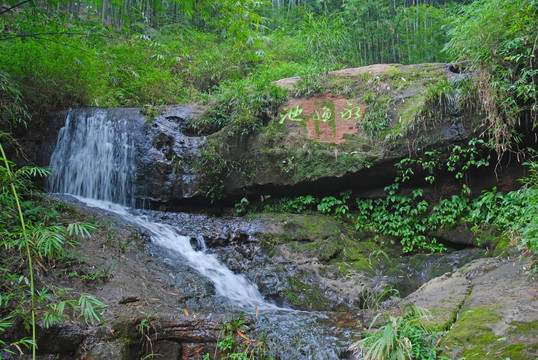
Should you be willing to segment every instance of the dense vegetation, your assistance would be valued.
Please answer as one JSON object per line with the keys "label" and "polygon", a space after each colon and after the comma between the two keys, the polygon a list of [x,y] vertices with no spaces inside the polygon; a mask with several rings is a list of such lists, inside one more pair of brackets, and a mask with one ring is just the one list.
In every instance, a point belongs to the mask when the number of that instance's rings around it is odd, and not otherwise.
{"label": "dense vegetation", "polygon": [[[479,108],[487,112],[489,121],[484,129],[495,141],[501,153],[511,148],[512,129],[523,126],[533,126],[536,122],[536,1],[496,0],[476,1],[464,7],[461,1],[430,0],[418,1],[317,1],[300,3],[280,1],[199,2],[189,1],[70,1],[51,0],[47,1],[4,1],[0,13],[0,101],[2,108],[0,119],[4,131],[12,132],[15,125],[55,110],[85,106],[130,106],[157,105],[211,99],[208,95],[217,95],[214,115],[209,123],[199,125],[200,132],[222,127],[231,117],[239,118],[240,127],[253,127],[249,117],[260,117],[259,107],[279,103],[283,99],[268,87],[270,82],[281,78],[322,72],[337,68],[383,63],[416,63],[436,61],[469,60],[469,67],[481,73],[476,83],[481,101]],[[239,90],[255,84],[254,95]]]}
{"label": "dense vegetation", "polygon": [[73,294],[71,290],[38,282],[34,278],[34,266],[39,266],[76,261],[78,257],[71,250],[77,243],[78,239],[90,236],[90,231],[95,230],[93,225],[76,222],[64,224],[57,221],[59,215],[56,209],[46,206],[39,206],[36,198],[32,193],[33,185],[31,180],[37,176],[48,176],[47,170],[26,166],[12,172],[13,164],[8,161],[3,148],[0,143],[0,161],[4,162],[0,168],[0,203],[2,207],[0,214],[0,228],[2,252],[0,259],[0,332],[18,323],[31,331],[31,337],[26,337],[10,343],[0,340],[0,358],[6,356],[4,352],[12,353],[25,347],[30,348],[35,359],[36,351],[36,325],[39,320],[46,327],[63,320],[68,311],[92,323],[101,319],[98,311],[106,305],[89,294]]}
{"label": "dense vegetation", "polygon": [[[2,101],[13,103],[12,112],[24,105],[31,114],[41,114],[59,109],[80,106],[130,106],[155,105],[196,100],[215,92],[226,92],[237,80],[248,79],[240,85],[244,87],[252,83],[267,83],[280,78],[318,72],[336,68],[384,62],[401,62],[405,63],[448,60],[441,52],[446,36],[442,27],[448,14],[453,13],[454,4],[431,0],[415,6],[406,1],[366,1],[307,3],[303,5],[247,1],[235,2],[144,1],[122,2],[99,1],[73,2],[65,1],[25,2],[21,5],[14,1],[6,3],[0,15],[0,30]],[[3,114],[5,124],[10,114]]]}
{"label": "dense vegetation", "polygon": [[[470,86],[480,100],[472,105],[475,111],[486,113],[487,122],[481,127],[483,137],[465,148],[455,147],[446,163],[433,163],[436,154],[426,153],[422,158],[400,162],[400,174],[383,199],[351,199],[350,194],[319,199],[310,196],[286,200],[268,210],[294,212],[317,211],[337,217],[380,238],[399,241],[404,252],[442,250],[430,235],[438,228],[469,222],[477,233],[491,225],[521,249],[534,254],[538,249],[538,168],[535,162],[527,162],[528,174],[521,189],[504,195],[494,190],[473,198],[465,184],[466,170],[485,165],[488,159],[479,158],[475,147],[486,143],[502,158],[506,153],[522,154],[522,133],[536,131],[538,116],[537,84],[538,2],[534,0],[482,0],[468,1],[424,0],[273,1],[111,0],[70,1],[66,0],[16,1],[0,1],[0,141],[13,153],[19,150],[17,143],[28,127],[37,126],[52,111],[84,106],[153,106],[199,100],[211,104],[210,114],[192,126],[200,133],[211,133],[233,122],[230,132],[240,136],[261,130],[272,117],[287,94],[270,83],[281,78],[323,73],[334,69],[381,63],[412,63],[459,60],[468,71],[477,73]],[[70,308],[89,321],[97,320],[101,302],[87,295],[75,296],[59,289],[36,288],[33,278],[33,261],[70,261],[69,246],[93,228],[87,224],[58,224],[54,210],[35,205],[32,180],[47,173],[42,169],[24,167],[18,168],[2,153],[0,171],[0,224],[2,255],[0,259],[0,332],[20,319],[30,328],[35,328],[36,315],[49,324],[60,320],[65,309]],[[424,182],[434,182],[436,173],[443,171],[461,180],[462,193],[435,204],[426,202],[420,189],[405,197],[399,193],[399,186],[414,172],[424,174]],[[417,343],[422,352],[415,358],[428,358],[427,332],[415,321],[420,317],[413,309],[401,318],[390,317],[383,331],[398,337],[397,329],[403,329],[403,337]],[[303,76],[301,90],[304,95],[317,89],[316,76]],[[35,337],[0,346],[35,347]],[[235,352],[236,345],[229,336],[222,344]],[[212,175],[216,187],[220,186],[218,167]],[[225,159],[218,159],[222,167],[234,167]],[[375,347],[375,337],[360,343]],[[240,203],[237,210],[244,212],[246,204]],[[262,345],[255,350],[264,353]]]}
{"label": "dense vegetation", "polygon": [[[453,146],[451,153],[446,162],[439,162],[439,153],[429,152],[419,159],[404,159],[397,164],[398,174],[393,184],[385,187],[386,197],[374,199],[351,198],[351,192],[342,193],[340,198],[330,196],[319,199],[309,195],[291,199],[287,198],[281,199],[279,203],[265,207],[265,211],[275,212],[304,213],[320,212],[337,218],[352,224],[358,231],[367,231],[380,241],[401,245],[403,253],[422,251],[432,252],[446,250],[444,246],[437,242],[434,234],[441,229],[464,224],[477,236],[478,242],[498,247],[499,252],[511,245],[517,245],[520,250],[529,250],[531,255],[538,251],[538,228],[534,220],[538,215],[538,164],[532,161],[524,163],[528,168],[528,176],[520,180],[523,186],[519,190],[506,193],[498,192],[496,188],[484,192],[478,196],[473,196],[467,184],[469,171],[489,164],[489,156],[480,156],[485,142],[472,138],[467,147]],[[448,174],[453,174],[455,179],[460,181],[461,193],[437,202],[427,200],[422,189],[417,187],[408,196],[397,191],[405,182],[420,175],[424,177],[424,183],[432,184],[437,181],[437,174]],[[241,211],[247,211],[241,203],[236,206]],[[499,231],[494,236],[490,235],[492,230]]]}

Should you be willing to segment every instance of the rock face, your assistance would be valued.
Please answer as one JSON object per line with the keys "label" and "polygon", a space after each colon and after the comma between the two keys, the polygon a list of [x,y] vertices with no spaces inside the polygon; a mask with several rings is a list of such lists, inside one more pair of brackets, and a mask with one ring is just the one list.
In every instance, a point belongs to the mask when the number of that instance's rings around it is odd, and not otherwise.
{"label": "rock face", "polygon": [[[146,117],[137,109],[106,109],[111,119],[128,119],[130,136],[134,137],[137,163],[136,202],[138,206],[188,204],[188,199],[212,195],[207,190],[215,187],[214,181],[224,184],[224,196],[264,195],[333,194],[349,189],[359,192],[382,188],[393,181],[395,170],[393,164],[404,157],[410,157],[427,149],[437,149],[442,154],[449,145],[465,142],[472,134],[474,116],[457,106],[459,92],[455,90],[441,98],[431,89],[460,79],[465,76],[451,72],[449,64],[424,64],[420,65],[380,65],[335,71],[321,76],[322,90],[312,97],[302,99],[297,78],[284,79],[276,83],[289,90],[288,101],[279,109],[279,114],[257,133],[245,136],[233,133],[230,126],[208,137],[209,141],[204,146],[205,138],[192,136],[188,120],[202,117],[206,108],[195,105],[170,106],[154,117],[154,109],[145,109]],[[47,140],[36,141],[34,159],[41,165],[47,165],[58,128],[57,120],[48,132]],[[200,149],[204,149],[205,167],[194,169]],[[201,184],[198,172],[207,173],[217,171],[221,172]],[[74,112],[91,114],[96,109],[79,109]],[[440,108],[431,111],[432,105]]]}
{"label": "rock face", "polygon": [[[134,154],[125,154],[115,150],[120,158],[133,156],[136,170],[134,175],[130,169],[128,174],[115,176],[121,182],[124,176],[132,177],[132,187],[125,191],[133,194],[135,204],[141,207],[146,207],[154,203],[165,203],[177,198],[190,198],[195,195],[197,188],[196,176],[191,166],[198,154],[198,149],[204,138],[187,136],[188,120],[197,117],[203,110],[199,107],[191,105],[169,107],[153,118],[146,118],[139,109],[120,108],[102,109],[92,108],[71,110],[67,115],[70,119],[69,130],[80,132],[86,123],[88,136],[93,129],[99,128],[92,124],[101,121],[117,124],[121,119],[122,126],[107,126],[108,131],[123,132],[111,134],[112,138],[128,138],[129,147],[133,149]],[[63,147],[69,149],[68,154],[76,152],[78,146],[76,133],[72,136],[60,137],[61,141],[71,141],[75,143]],[[43,163],[48,155],[47,166],[52,151],[41,152],[35,160],[39,163]],[[110,142],[109,146],[116,147],[126,146]],[[40,148],[50,148],[51,144],[41,144]],[[126,184],[116,184],[120,187]]]}
{"label": "rock face", "polygon": [[456,359],[462,356],[468,359],[531,359],[536,357],[538,350],[538,289],[536,285],[536,276],[528,272],[531,265],[529,260],[496,258],[475,260],[454,273],[448,273],[425,284],[418,290],[404,300],[430,310],[433,316],[428,325],[448,332],[441,344],[446,355]]}
{"label": "rock face", "polygon": [[[263,195],[334,194],[350,188],[359,193],[374,189],[381,189],[392,182],[395,172],[394,164],[402,158],[411,157],[426,150],[436,149],[442,155],[449,145],[466,142],[473,134],[473,122],[477,116],[458,106],[459,92],[452,88],[443,96],[437,90],[461,79],[465,76],[451,72],[449,64],[424,64],[420,65],[380,65],[335,71],[318,77],[323,89],[307,98],[300,97],[304,91],[298,78],[283,79],[275,83],[289,91],[288,101],[281,107],[277,116],[258,133],[247,136],[233,135],[230,126],[208,137],[207,152],[234,165],[230,171],[220,174],[219,181],[224,179],[225,195]],[[202,185],[207,189],[211,184]]]}
{"label": "rock face", "polygon": [[204,109],[191,105],[175,106],[163,112],[151,120],[144,127],[143,136],[138,140],[137,175],[137,187],[138,201],[147,202],[165,203],[175,199],[191,198],[196,195],[197,185],[196,175],[192,167],[198,154],[198,149],[203,142],[204,138],[187,136],[188,120],[198,116]]}

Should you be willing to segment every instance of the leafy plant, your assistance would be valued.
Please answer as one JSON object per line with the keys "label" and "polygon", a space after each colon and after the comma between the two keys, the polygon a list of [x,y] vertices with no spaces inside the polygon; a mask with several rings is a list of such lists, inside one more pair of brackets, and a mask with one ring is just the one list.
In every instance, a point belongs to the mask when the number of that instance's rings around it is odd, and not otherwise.
{"label": "leafy plant", "polygon": [[308,74],[300,77],[298,81],[293,85],[293,91],[295,97],[308,97],[313,94],[320,92],[322,88],[322,83],[324,76],[323,74]]}
{"label": "leafy plant", "polygon": [[344,24],[344,20],[340,14],[335,12],[326,16],[318,16],[312,13],[307,13],[300,25],[299,34],[308,47],[311,55],[317,57],[323,64],[331,65],[338,62],[347,49],[351,44],[351,40],[350,35]]}
{"label": "leafy plant", "polygon": [[73,245],[78,237],[88,236],[90,230],[95,230],[94,225],[75,223],[65,227],[55,223],[47,224],[55,215],[48,217],[43,214],[44,209],[35,205],[30,196],[32,185],[31,179],[37,176],[44,176],[49,173],[41,168],[25,167],[12,171],[13,163],[7,160],[2,146],[0,143],[0,161],[4,162],[0,169],[0,203],[2,207],[0,214],[0,231],[2,235],[0,245],[4,250],[0,258],[0,305],[2,329],[12,326],[17,318],[22,319],[25,326],[32,330],[32,340],[24,338],[11,344],[0,343],[7,348],[2,348],[0,352],[12,352],[12,346],[20,350],[20,346],[31,347],[33,359],[36,355],[36,322],[41,317],[46,327],[62,320],[64,312],[68,307],[92,324],[101,319],[99,312],[106,306],[93,296],[83,294],[77,299],[65,299],[73,295],[64,289],[55,288],[51,291],[48,287],[37,288],[34,276],[34,260],[41,259],[44,263],[58,260],[67,255],[66,245]]}
{"label": "leafy plant", "polygon": [[341,192],[342,199],[338,199],[334,197],[326,197],[322,198],[318,206],[317,205],[317,210],[325,214],[330,214],[334,216],[339,219],[346,218],[352,218],[352,217],[349,211],[349,206],[346,204],[349,199],[351,195],[351,191]]}
{"label": "leafy plant", "polygon": [[[227,322],[223,324],[222,331],[223,338],[218,341],[217,348],[227,354],[221,359],[242,360],[273,360],[272,356],[268,355],[269,349],[269,345],[266,334],[262,334],[254,338],[245,323],[244,313],[240,313],[237,317],[233,317]],[[204,359],[209,359],[209,354],[205,355]]]}
{"label": "leafy plant", "polygon": [[228,131],[231,136],[237,134],[242,136],[257,132],[275,116],[279,107],[286,97],[286,92],[282,89],[272,84],[268,84],[262,80],[253,83],[249,81],[228,82],[220,86],[214,96],[215,104],[207,116],[199,120],[195,120],[191,121],[191,125],[199,134],[207,134],[215,132],[230,124],[232,124]]}
{"label": "leafy plant", "polygon": [[304,196],[300,196],[292,199],[290,198],[282,198],[278,204],[270,205],[266,205],[264,209],[265,212],[277,212],[300,213],[313,213],[319,204],[319,200],[311,195]]}
{"label": "leafy plant", "polygon": [[244,214],[247,212],[247,208],[249,204],[249,202],[247,198],[242,198],[240,202],[235,204],[236,214],[236,215],[240,215],[239,216]]}
{"label": "leafy plant", "polygon": [[198,191],[213,201],[217,200],[223,197],[225,193],[225,183],[232,171],[236,169],[238,165],[234,161],[228,160],[227,155],[223,155],[224,150],[219,148],[216,142],[212,141],[208,141],[200,152],[200,156],[197,160],[194,165],[195,168],[201,176],[201,185]]}
{"label": "leafy plant", "polygon": [[29,115],[27,111],[27,107],[23,100],[22,94],[18,85],[10,78],[9,74],[3,71],[0,71],[0,129],[4,129],[5,131],[9,131],[18,125],[27,126],[27,122],[29,119]]}
{"label": "leafy plant", "polygon": [[438,348],[438,340],[443,333],[437,332],[431,332],[423,325],[422,321],[431,316],[423,309],[408,303],[402,310],[403,314],[399,316],[383,313],[377,315],[372,322],[369,329],[371,329],[377,320],[381,317],[385,318],[385,324],[374,332],[367,335],[366,337],[351,345],[351,349],[355,351],[361,359],[368,360],[393,360],[426,359],[432,360],[439,359],[449,359],[445,357],[437,355]]}
{"label": "leafy plant", "polygon": [[500,157],[508,150],[517,150],[512,131],[524,126],[535,127],[538,119],[538,90],[536,79],[538,72],[535,61],[537,54],[535,25],[538,17],[537,4],[532,0],[482,0],[475,1],[464,7],[461,13],[451,19],[452,25],[448,35],[450,39],[444,49],[455,58],[470,61],[470,68],[480,74],[475,79],[480,102],[487,115],[487,127],[486,132]]}
{"label": "leafy plant", "polygon": [[391,97],[388,95],[377,96],[373,93],[366,93],[362,99],[368,104],[366,111],[363,117],[360,121],[361,126],[368,135],[373,136],[382,132],[388,128],[391,122],[390,108],[391,104]]}
{"label": "leafy plant", "polygon": [[150,353],[144,357],[144,359],[161,356],[158,354],[154,353],[153,346],[152,338],[152,334],[157,333],[157,328],[161,326],[159,321],[155,318],[146,313],[144,320],[143,318],[137,326],[138,331],[142,338],[142,342],[144,343],[145,351]]}
{"label": "leafy plant", "polygon": [[94,281],[98,280],[102,281],[106,281],[110,280],[113,276],[113,272],[114,268],[112,266],[106,269],[103,267],[95,271],[90,269],[79,274],[77,271],[69,273],[68,276],[71,277],[77,277],[82,280],[89,281]]}

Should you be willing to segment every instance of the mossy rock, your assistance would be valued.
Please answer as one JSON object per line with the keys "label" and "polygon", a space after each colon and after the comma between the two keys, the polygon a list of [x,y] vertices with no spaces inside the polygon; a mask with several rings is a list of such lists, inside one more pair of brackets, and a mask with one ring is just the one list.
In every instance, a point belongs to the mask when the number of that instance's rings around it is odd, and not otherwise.
{"label": "mossy rock", "polygon": [[288,287],[283,293],[291,305],[297,308],[310,310],[314,311],[325,310],[329,307],[330,300],[326,297],[322,289],[318,286],[314,285],[310,285],[296,277],[288,277]]}
{"label": "mossy rock", "polygon": [[[208,144],[217,143],[218,157],[225,166],[221,166],[223,173],[212,178],[225,191],[221,196],[248,194],[263,195],[290,191],[292,187],[304,193],[308,186],[310,193],[339,193],[345,185],[366,190],[392,183],[394,173],[393,164],[420,148],[434,147],[441,151],[457,141],[463,141],[472,136],[472,116],[458,113],[458,108],[435,123],[428,123],[424,132],[415,115],[424,106],[427,90],[438,83],[446,83],[460,75],[449,72],[449,64],[398,65],[394,64],[340,70],[323,77],[321,93],[316,98],[306,99],[289,97],[279,110],[278,115],[259,131],[245,136],[234,131],[236,124],[231,124],[209,137]],[[299,79],[287,79],[279,84],[292,86]],[[212,189],[216,184],[202,184],[203,189]],[[337,184],[335,189],[330,189],[330,184]],[[323,117],[326,111],[332,116]],[[320,128],[333,126],[324,130]]]}
{"label": "mossy rock", "polygon": [[361,240],[362,236],[367,239],[366,235],[358,234],[342,221],[329,216],[318,214],[289,214],[268,213],[252,216],[265,224],[265,231],[258,235],[265,243],[264,249],[269,253],[275,255],[274,246],[285,244],[294,252],[301,253],[305,256],[316,258],[323,263],[329,263],[334,264],[340,268],[342,274],[346,274],[349,269],[374,273],[375,266],[382,260],[388,260],[390,250],[371,240]]}
{"label": "mossy rock", "polygon": [[334,218],[319,214],[299,214],[277,213],[264,213],[251,216],[251,218],[259,220],[264,224],[265,230],[260,236],[263,238],[270,239],[275,243],[283,243],[292,241],[305,242],[309,242],[335,238],[342,234],[345,236],[349,236],[349,231],[344,224]]}
{"label": "mossy rock", "polygon": [[460,273],[470,282],[470,293],[462,304],[460,311],[442,344],[447,354],[455,358],[463,356],[467,359],[533,359],[538,349],[538,301],[536,297],[536,281],[535,276],[525,271],[529,264],[529,259],[508,259],[496,258],[476,261],[464,267]]}
{"label": "mossy rock", "polygon": [[[453,350],[457,349],[459,354],[463,355],[467,359],[480,359],[489,360],[510,358],[510,360],[522,360],[531,359],[538,349],[538,344],[516,343],[518,338],[496,335],[496,324],[502,320],[501,316],[496,312],[494,308],[482,307],[481,306],[469,309],[463,312],[448,334],[441,343],[442,347]],[[515,329],[510,331],[511,334],[530,335],[536,336],[538,322],[535,321],[527,323],[517,323]]]}

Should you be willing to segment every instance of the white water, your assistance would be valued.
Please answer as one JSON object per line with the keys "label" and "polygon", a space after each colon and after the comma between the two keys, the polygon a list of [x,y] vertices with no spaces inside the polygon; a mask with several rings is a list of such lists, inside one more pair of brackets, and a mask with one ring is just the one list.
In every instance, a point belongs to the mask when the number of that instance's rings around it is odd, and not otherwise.
{"label": "white water", "polygon": [[259,309],[276,309],[277,307],[271,304],[265,302],[258,290],[257,286],[248,281],[245,277],[235,274],[221,263],[215,255],[199,251],[194,250],[190,242],[190,238],[179,234],[177,230],[172,226],[165,224],[153,222],[145,216],[132,214],[132,209],[106,201],[90,199],[74,196],[87,206],[99,208],[115,214],[121,217],[125,220],[138,226],[148,231],[153,242],[158,245],[181,254],[184,259],[188,262],[190,266],[209,279],[214,283],[217,293],[231,300],[234,305],[253,308],[257,305]]}
{"label": "white water", "polygon": [[69,115],[65,125],[60,132],[57,145],[51,160],[52,172],[54,177],[50,184],[52,191],[73,195],[87,206],[100,208],[120,216],[127,221],[147,230],[151,235],[151,239],[158,245],[180,254],[190,266],[212,281],[218,294],[231,300],[233,305],[250,308],[269,309],[278,309],[275,305],[265,302],[257,287],[243,276],[235,274],[218,260],[215,255],[206,253],[203,238],[199,241],[202,251],[196,251],[191,245],[189,237],[183,236],[172,226],[150,221],[146,216],[134,215],[132,209],[119,204],[133,204],[134,194],[135,163],[133,142],[128,135],[128,123],[120,120],[113,121],[109,119],[105,110],[90,110],[79,112],[77,116]]}
{"label": "white water", "polygon": [[105,109],[89,109],[85,111],[70,112],[66,120],[65,126],[60,130],[56,147],[51,159],[52,176],[50,180],[49,187],[53,192],[64,193],[95,199],[104,200],[125,205],[134,205],[134,176],[136,171],[134,159],[135,155],[134,143],[129,134],[127,121],[110,119]]}

